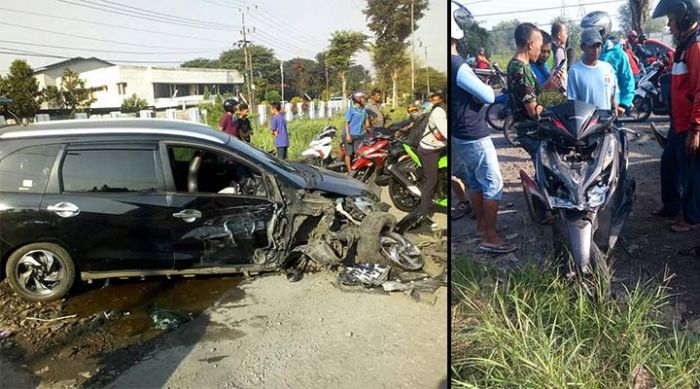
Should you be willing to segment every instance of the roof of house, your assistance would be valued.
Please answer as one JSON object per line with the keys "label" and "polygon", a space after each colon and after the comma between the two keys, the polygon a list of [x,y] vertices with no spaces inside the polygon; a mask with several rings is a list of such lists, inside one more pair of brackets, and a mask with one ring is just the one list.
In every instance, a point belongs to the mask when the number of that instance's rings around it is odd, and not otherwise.
{"label": "roof of house", "polygon": [[86,61],[96,61],[101,62],[105,64],[105,66],[113,66],[114,64],[96,57],[82,58],[84,57],[75,57],[66,60],[51,64],[35,69],[34,73],[37,73],[52,69],[69,67],[69,65],[79,62]]}

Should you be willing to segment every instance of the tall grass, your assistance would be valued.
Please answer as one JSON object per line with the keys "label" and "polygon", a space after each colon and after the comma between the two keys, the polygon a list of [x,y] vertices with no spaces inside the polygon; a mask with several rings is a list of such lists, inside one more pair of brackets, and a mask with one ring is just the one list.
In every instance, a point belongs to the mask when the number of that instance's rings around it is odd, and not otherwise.
{"label": "tall grass", "polygon": [[647,372],[660,388],[692,388],[700,386],[700,339],[676,328],[662,326],[661,310],[669,303],[665,284],[639,283],[630,289],[625,289],[621,299],[610,298],[610,282],[600,275],[588,282],[572,282],[530,265],[519,271],[500,275],[494,270],[463,258],[454,261],[452,282],[453,310],[452,362],[453,386],[465,388],[637,388],[639,383],[639,371]]}
{"label": "tall grass", "polygon": [[[301,152],[308,148],[309,142],[329,124],[334,126],[338,131],[333,141],[334,149],[334,155],[337,155],[341,139],[341,131],[344,124],[344,120],[343,116],[335,116],[329,120],[327,119],[308,119],[294,120],[287,123],[287,127],[289,140],[288,159],[293,160],[297,160],[301,159]],[[266,151],[270,151],[275,150],[275,139],[271,131],[269,126],[263,126],[255,125],[251,141],[252,145]]]}

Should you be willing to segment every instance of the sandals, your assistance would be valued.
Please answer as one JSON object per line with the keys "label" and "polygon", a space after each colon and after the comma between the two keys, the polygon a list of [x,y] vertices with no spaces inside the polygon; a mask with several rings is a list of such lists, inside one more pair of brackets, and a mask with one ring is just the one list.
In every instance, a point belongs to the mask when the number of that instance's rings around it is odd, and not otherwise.
{"label": "sandals", "polygon": [[650,213],[653,216],[669,218],[677,217],[679,213],[673,213],[669,211],[664,207],[662,207],[655,210]]}
{"label": "sandals", "polygon": [[677,233],[687,232],[700,228],[700,224],[692,224],[692,225],[685,222],[681,222],[673,225],[670,228],[672,232],[679,232]]}
{"label": "sandals", "polygon": [[678,255],[689,257],[700,257],[700,246],[696,246],[686,249],[682,249],[677,251]]}
{"label": "sandals", "polygon": [[496,254],[505,254],[510,253],[515,251],[519,248],[512,244],[505,242],[497,245],[493,245],[485,243],[482,243],[479,247],[480,250],[487,253]]}

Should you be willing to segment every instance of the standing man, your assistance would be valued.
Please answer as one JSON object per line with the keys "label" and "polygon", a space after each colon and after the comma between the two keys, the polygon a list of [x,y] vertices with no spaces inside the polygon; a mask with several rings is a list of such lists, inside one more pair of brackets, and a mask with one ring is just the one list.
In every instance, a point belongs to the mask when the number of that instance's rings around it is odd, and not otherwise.
{"label": "standing man", "polygon": [[366,104],[365,108],[369,122],[369,129],[373,130],[385,127],[385,117],[381,110],[381,98],[382,92],[378,89],[373,89],[370,94],[370,98]]}
{"label": "standing man", "polygon": [[[551,27],[552,49],[554,56],[554,62],[552,70],[556,69],[559,64],[562,60],[566,61],[566,70],[568,70],[572,64],[568,59],[567,51],[568,37],[568,27],[562,20],[556,20]],[[566,71],[561,74],[562,76],[561,83],[563,88],[567,86]],[[565,93],[565,90],[561,91]]]}
{"label": "standing man", "polygon": [[456,1],[451,1],[451,71],[450,78],[452,95],[450,104],[451,118],[451,141],[466,165],[466,182],[471,194],[471,198],[477,221],[477,232],[482,238],[480,250],[493,253],[507,253],[515,251],[517,247],[504,241],[497,233],[496,226],[498,203],[502,196],[503,182],[500,171],[496,150],[490,137],[490,131],[484,119],[486,109],[485,104],[493,103],[495,98],[493,90],[479,79],[457,51],[457,41],[464,37],[464,33],[475,21],[468,9]]}
{"label": "standing man", "polygon": [[[668,24],[677,46],[675,51],[671,85],[671,126],[668,144],[662,156],[661,179],[663,207],[654,213],[659,216],[673,216],[682,210],[684,221],[670,227],[674,232],[684,232],[700,227],[700,43],[700,28],[698,24],[700,17],[700,0],[661,0],[652,14],[652,18],[668,16]],[[687,251],[692,255],[698,255],[700,247],[695,247]]]}
{"label": "standing man", "polygon": [[[543,41],[542,34],[536,26],[530,23],[523,23],[516,27],[514,34],[517,50],[508,65],[507,72],[509,103],[510,108],[513,113],[513,123],[534,119],[545,110],[543,106],[538,104],[537,100],[542,90],[532,69],[528,64],[532,61],[536,61],[539,57]],[[525,134],[524,130],[518,130],[518,141],[533,159],[539,148],[540,140]],[[554,81],[548,85],[553,88],[559,88],[563,72],[563,68],[554,76]]]}
{"label": "standing man", "polygon": [[343,138],[346,148],[345,164],[349,175],[352,175],[352,158],[360,146],[361,142],[369,128],[369,121],[367,117],[367,112],[364,107],[365,99],[365,93],[356,90],[351,97],[353,104],[346,112],[344,129],[342,133]]}
{"label": "standing man", "polygon": [[237,121],[238,132],[241,140],[242,140],[250,144],[252,132],[252,127],[249,120],[248,115],[249,112],[247,104],[244,103],[239,106],[239,113]]}
{"label": "standing man", "polygon": [[[555,77],[551,77],[551,74],[546,64],[552,52],[552,40],[550,35],[544,31],[540,29],[543,38],[543,42],[540,53],[536,61],[530,62],[530,66],[534,73],[540,86],[544,90],[556,89],[561,82],[556,80]],[[556,81],[556,87],[554,84]]]}
{"label": "standing man", "polygon": [[271,111],[273,116],[272,115],[271,127],[272,133],[276,140],[275,141],[277,157],[286,161],[289,144],[287,129],[287,125],[285,117],[281,112],[281,106],[279,102],[272,103]]}
{"label": "standing man", "polygon": [[[582,101],[594,105],[599,109],[608,110],[616,109],[615,93],[616,89],[616,79],[614,71],[611,65],[603,61],[599,61],[603,41],[597,29],[587,28],[581,33],[581,48],[585,55],[581,61],[573,65],[569,71],[568,78],[567,95],[568,99]],[[620,108],[618,115],[624,114],[624,109]]]}
{"label": "standing man", "polygon": [[224,114],[220,120],[220,130],[227,133],[232,136],[238,137],[238,133],[237,122],[235,115],[236,105],[237,107],[238,103],[235,99],[228,99],[223,102]]}
{"label": "standing man", "polygon": [[604,41],[601,54],[599,59],[612,65],[616,75],[618,90],[616,98],[618,105],[626,110],[631,108],[635,92],[635,87],[634,78],[627,55],[621,47],[619,40],[615,39],[610,35],[612,31],[612,21],[608,13],[601,11],[596,11],[588,14],[581,20],[581,26],[583,29],[590,28],[596,28]]}

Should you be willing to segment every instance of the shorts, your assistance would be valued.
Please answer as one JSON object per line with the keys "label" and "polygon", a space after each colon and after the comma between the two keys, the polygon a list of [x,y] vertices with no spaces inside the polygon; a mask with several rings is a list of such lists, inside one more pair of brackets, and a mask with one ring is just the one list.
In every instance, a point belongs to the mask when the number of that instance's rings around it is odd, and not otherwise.
{"label": "shorts", "polygon": [[361,145],[362,141],[365,137],[362,135],[351,135],[351,141],[349,144],[343,135],[343,144],[345,145],[346,149],[346,154],[350,156],[353,157]]}
{"label": "shorts", "polygon": [[452,138],[452,142],[466,165],[466,183],[471,192],[481,192],[486,200],[500,200],[502,196],[503,182],[497,157],[496,150],[490,137],[487,137],[474,141],[466,141]]}

